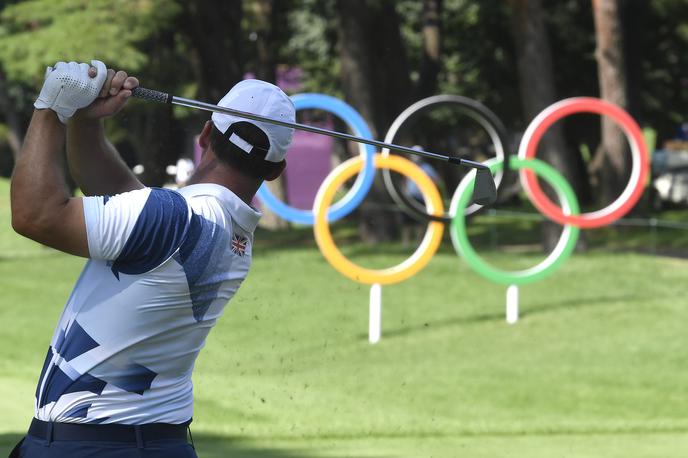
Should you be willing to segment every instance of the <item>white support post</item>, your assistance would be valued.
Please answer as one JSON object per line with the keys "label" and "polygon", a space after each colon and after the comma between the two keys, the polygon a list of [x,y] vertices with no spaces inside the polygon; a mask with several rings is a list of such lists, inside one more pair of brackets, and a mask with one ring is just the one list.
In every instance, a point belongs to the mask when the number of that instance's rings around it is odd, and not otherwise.
{"label": "white support post", "polygon": [[507,289],[506,294],[506,321],[510,324],[514,324],[518,321],[519,317],[519,293],[518,286],[514,285],[510,285]]}
{"label": "white support post", "polygon": [[381,284],[371,284],[370,295],[369,322],[369,343],[374,344],[380,340],[381,334]]}

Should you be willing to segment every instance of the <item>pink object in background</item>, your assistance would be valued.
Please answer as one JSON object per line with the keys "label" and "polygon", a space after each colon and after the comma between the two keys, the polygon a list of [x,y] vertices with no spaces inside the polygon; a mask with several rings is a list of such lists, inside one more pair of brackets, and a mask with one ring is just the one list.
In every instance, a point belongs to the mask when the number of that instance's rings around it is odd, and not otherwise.
{"label": "pink object in background", "polygon": [[[331,155],[333,147],[333,138],[304,131],[295,131],[292,144],[287,156],[287,167],[285,172],[287,201],[291,206],[301,209],[311,209],[318,189],[323,181],[330,171],[331,167]],[[329,129],[332,127],[324,127]]]}
{"label": "pink object in background", "polygon": [[[296,93],[301,91],[301,81],[303,77],[303,72],[300,68],[296,67],[278,66],[276,73],[276,81],[273,82],[284,91],[288,93]],[[254,72],[247,72],[243,75],[243,79],[253,79],[257,77]]]}
{"label": "pink object in background", "polygon": [[[333,138],[308,132],[296,130],[294,134],[292,144],[287,155],[287,167],[283,176],[285,183],[286,203],[296,208],[310,210],[318,190],[324,179],[329,173],[331,169],[331,158],[333,147]],[[300,68],[279,67],[277,71],[276,78],[276,84],[285,91],[292,93],[300,91],[303,72]],[[194,163],[199,164],[202,151],[196,141],[194,148]],[[318,127],[333,129],[331,118]],[[253,199],[252,206],[259,209],[262,203],[257,199]],[[249,72],[244,75],[244,79],[256,77],[253,73]]]}
{"label": "pink object in background", "polygon": [[297,67],[281,67],[277,69],[276,76],[276,82],[275,84],[286,92],[291,93],[301,92],[301,81],[303,77],[303,71]]}

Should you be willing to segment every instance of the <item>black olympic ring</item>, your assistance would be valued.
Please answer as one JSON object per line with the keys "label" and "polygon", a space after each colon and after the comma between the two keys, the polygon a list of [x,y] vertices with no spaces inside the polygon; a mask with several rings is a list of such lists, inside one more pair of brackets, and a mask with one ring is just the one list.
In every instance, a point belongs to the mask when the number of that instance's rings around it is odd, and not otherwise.
{"label": "black olympic ring", "polygon": [[[459,105],[459,111],[479,123],[488,134],[495,148],[496,157],[508,163],[509,156],[506,129],[500,119],[489,109],[480,102],[463,96],[442,94],[429,97],[419,100],[408,107],[394,120],[385,137],[384,142],[393,143],[395,137],[403,124],[423,110],[436,105]],[[383,167],[382,172],[385,186],[391,197],[400,207],[408,215],[421,222],[435,221],[447,224],[451,223],[453,216],[448,212],[443,215],[429,215],[426,211],[425,206],[408,197],[404,192],[400,192],[392,177],[391,171]],[[503,181],[503,171],[494,176],[498,190]],[[475,204],[466,209],[466,214],[470,214],[479,209],[479,205]],[[381,151],[383,157],[389,155],[388,148]]]}

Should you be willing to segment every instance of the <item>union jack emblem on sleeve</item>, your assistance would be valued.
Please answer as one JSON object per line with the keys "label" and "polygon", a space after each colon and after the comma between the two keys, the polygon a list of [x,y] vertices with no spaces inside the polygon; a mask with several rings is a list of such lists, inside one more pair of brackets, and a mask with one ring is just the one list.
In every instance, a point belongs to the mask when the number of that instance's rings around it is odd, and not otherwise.
{"label": "union jack emblem on sleeve", "polygon": [[248,245],[248,238],[240,236],[234,233],[232,237],[231,248],[232,252],[233,252],[242,258],[244,256]]}

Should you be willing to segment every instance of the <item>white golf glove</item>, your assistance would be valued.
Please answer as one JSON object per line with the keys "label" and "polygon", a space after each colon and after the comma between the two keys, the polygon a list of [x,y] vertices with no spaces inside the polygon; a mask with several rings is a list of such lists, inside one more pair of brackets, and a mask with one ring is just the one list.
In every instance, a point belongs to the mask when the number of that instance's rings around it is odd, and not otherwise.
{"label": "white golf glove", "polygon": [[70,117],[74,114],[76,110],[90,105],[97,97],[107,77],[107,68],[103,62],[96,60],[92,60],[91,65],[97,68],[97,75],[92,78],[87,74],[90,67],[87,63],[66,62],[59,62],[53,67],[47,67],[44,84],[38,98],[34,104],[36,109],[51,109],[56,112],[61,122],[65,124]]}

